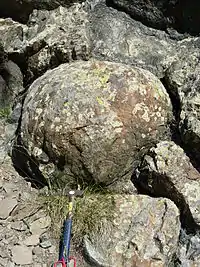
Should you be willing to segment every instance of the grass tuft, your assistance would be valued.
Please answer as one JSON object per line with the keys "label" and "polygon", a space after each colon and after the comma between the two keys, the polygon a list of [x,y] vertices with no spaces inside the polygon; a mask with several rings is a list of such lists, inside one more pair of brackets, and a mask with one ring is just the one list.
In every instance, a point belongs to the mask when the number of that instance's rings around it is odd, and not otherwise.
{"label": "grass tuft", "polygon": [[11,112],[11,108],[10,107],[6,107],[4,108],[0,108],[0,119],[7,119],[5,120],[9,119]]}
{"label": "grass tuft", "polygon": [[[78,247],[82,244],[83,237],[92,233],[98,232],[101,228],[102,224],[106,221],[112,221],[114,216],[114,202],[113,195],[109,192],[104,189],[92,186],[85,189],[83,198],[76,198],[75,202],[73,219],[72,236],[72,240],[74,245]],[[55,238],[59,240],[61,233],[61,229],[63,222],[67,215],[68,211],[68,198],[65,196],[59,196],[52,195],[48,196],[41,196],[41,199],[46,209],[52,220],[52,232]]]}

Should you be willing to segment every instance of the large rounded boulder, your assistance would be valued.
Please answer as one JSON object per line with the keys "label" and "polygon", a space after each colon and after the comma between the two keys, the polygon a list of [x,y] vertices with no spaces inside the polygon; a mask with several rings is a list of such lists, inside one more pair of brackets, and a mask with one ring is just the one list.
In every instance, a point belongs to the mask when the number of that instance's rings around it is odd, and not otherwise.
{"label": "large rounded boulder", "polygon": [[164,87],[158,79],[148,71],[116,63],[92,60],[87,62],[79,61],[68,64],[64,64],[52,70],[48,71],[34,82],[29,89],[24,103],[21,126],[21,139],[29,154],[42,163],[52,163],[62,169],[66,175],[74,178],[78,177],[84,180],[109,184],[119,179],[130,179],[134,162],[140,158],[146,150],[161,139],[165,139],[169,133],[169,123],[172,117],[172,109],[169,97]]}

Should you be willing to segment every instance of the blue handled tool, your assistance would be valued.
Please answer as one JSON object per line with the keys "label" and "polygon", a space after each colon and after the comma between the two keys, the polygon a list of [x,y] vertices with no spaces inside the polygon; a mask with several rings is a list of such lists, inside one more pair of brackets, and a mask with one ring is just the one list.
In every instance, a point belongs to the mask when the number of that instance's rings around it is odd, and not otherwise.
{"label": "blue handled tool", "polygon": [[76,260],[74,257],[70,257],[70,244],[71,238],[72,222],[73,212],[74,198],[77,197],[82,197],[83,195],[83,191],[81,190],[70,190],[67,194],[69,198],[68,214],[66,219],[64,222],[63,233],[63,237],[61,241],[59,254],[59,258],[57,262],[55,262],[53,266],[56,267],[72,267],[70,266],[76,267]]}

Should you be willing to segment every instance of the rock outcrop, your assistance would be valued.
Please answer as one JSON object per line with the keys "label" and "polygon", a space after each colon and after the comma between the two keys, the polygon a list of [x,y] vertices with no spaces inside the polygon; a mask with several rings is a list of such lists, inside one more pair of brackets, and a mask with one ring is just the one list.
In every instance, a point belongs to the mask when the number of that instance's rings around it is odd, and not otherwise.
{"label": "rock outcrop", "polygon": [[183,1],[174,0],[176,1],[160,0],[159,1],[151,0],[147,1],[143,0],[107,0],[107,3],[112,6],[113,6],[119,10],[122,10],[129,14],[133,19],[138,20],[150,27],[153,27],[157,29],[165,30],[168,28],[174,28],[181,32],[185,32],[198,35],[200,30],[199,25],[199,18],[198,11],[200,7],[200,4],[198,0],[191,1],[187,0]]}
{"label": "rock outcrop", "polygon": [[[199,197],[200,160],[199,85],[199,37],[189,36],[199,34],[199,2],[193,1],[96,0],[79,1],[53,0],[9,0],[0,2],[0,32],[1,36],[0,53],[0,228],[0,266],[45,266],[47,257],[56,259],[56,249],[51,243],[49,228],[50,223],[49,216],[33,205],[33,210],[22,205],[34,200],[38,193],[13,170],[7,154],[11,155],[17,171],[36,188],[47,185],[49,189],[45,196],[51,197],[65,191],[66,187],[77,188],[77,182],[84,187],[92,185],[95,200],[97,183],[113,200],[115,216],[114,221],[98,216],[101,225],[99,233],[91,231],[89,235],[84,237],[85,255],[89,261],[89,266],[199,266],[200,252],[199,226],[200,222]],[[53,206],[54,215],[57,207]],[[85,266],[83,261],[78,265]]]}
{"label": "rock outcrop", "polygon": [[84,239],[85,247],[85,253],[91,266],[104,266],[108,267],[115,266],[128,266],[132,267],[137,266],[170,266],[171,263],[176,252],[179,236],[180,228],[179,213],[177,207],[170,201],[166,199],[155,199],[145,196],[128,196],[114,195],[114,208],[115,212],[113,222],[102,222],[102,228],[96,233],[91,233]]}
{"label": "rock outcrop", "polygon": [[[172,200],[179,208],[182,214],[182,222],[190,231],[195,227],[195,223],[199,225],[200,221],[199,199],[200,189],[200,173],[194,168],[189,159],[181,148],[173,142],[161,142],[156,145],[156,147],[151,149],[148,155],[145,155],[144,159],[141,165],[133,176],[133,181],[136,187],[144,193],[145,191],[152,195],[166,197]],[[200,228],[197,225],[196,228]]]}

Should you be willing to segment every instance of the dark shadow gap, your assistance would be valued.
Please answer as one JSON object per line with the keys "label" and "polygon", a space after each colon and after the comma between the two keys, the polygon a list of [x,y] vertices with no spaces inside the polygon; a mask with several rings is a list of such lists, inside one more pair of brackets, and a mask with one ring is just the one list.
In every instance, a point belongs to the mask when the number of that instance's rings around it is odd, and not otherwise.
{"label": "dark shadow gap", "polygon": [[160,30],[167,31],[168,28],[172,28],[182,34],[188,33],[194,36],[198,36],[200,32],[200,18],[199,14],[200,6],[200,0],[194,0],[193,1],[187,0],[163,1],[157,1],[153,0],[145,1],[144,0],[131,2],[130,0],[119,1],[111,0],[106,0],[107,6],[126,13],[133,19],[139,21],[148,27]]}
{"label": "dark shadow gap", "polygon": [[164,86],[168,94],[172,104],[174,120],[172,122],[170,126],[171,134],[171,139],[184,150],[185,154],[189,157],[190,161],[194,168],[198,170],[200,172],[199,160],[195,154],[191,146],[188,145],[183,142],[181,134],[180,123],[180,116],[182,109],[180,98],[177,89],[170,86],[169,87],[169,83],[167,77],[165,76],[164,78],[160,79],[160,80]]}
{"label": "dark shadow gap", "polygon": [[[139,175],[135,173],[133,173],[131,180],[136,188],[137,188],[139,194],[150,195],[148,196],[155,197],[155,198],[162,197],[167,198],[174,202],[178,208],[180,212],[180,219],[182,227],[186,230],[188,234],[195,234],[200,231],[200,226],[196,224],[194,220],[188,205],[185,200],[182,194],[180,194],[168,177],[166,174],[159,174],[153,171],[150,171],[141,164],[139,168]],[[151,186],[148,185],[151,184]]]}

